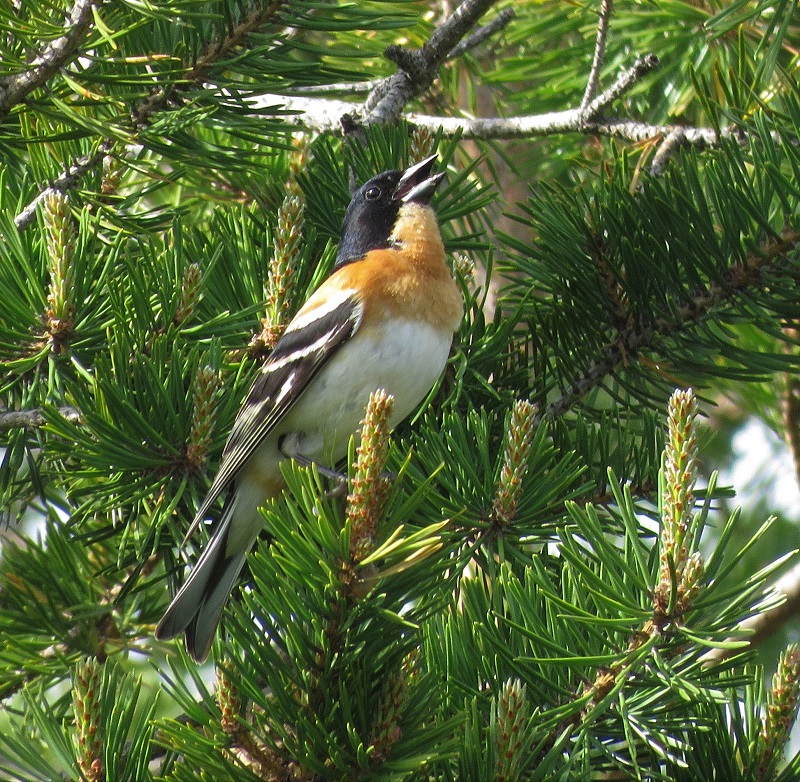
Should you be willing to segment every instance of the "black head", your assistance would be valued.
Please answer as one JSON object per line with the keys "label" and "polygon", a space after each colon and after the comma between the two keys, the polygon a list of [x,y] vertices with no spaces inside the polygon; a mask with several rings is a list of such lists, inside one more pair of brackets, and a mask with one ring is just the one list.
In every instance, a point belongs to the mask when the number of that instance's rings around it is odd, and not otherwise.
{"label": "black head", "polygon": [[401,207],[406,203],[417,203],[428,204],[444,174],[430,175],[437,156],[434,155],[402,172],[394,170],[386,171],[368,180],[354,195],[345,216],[335,268],[360,259],[371,250],[389,247],[391,235]]}

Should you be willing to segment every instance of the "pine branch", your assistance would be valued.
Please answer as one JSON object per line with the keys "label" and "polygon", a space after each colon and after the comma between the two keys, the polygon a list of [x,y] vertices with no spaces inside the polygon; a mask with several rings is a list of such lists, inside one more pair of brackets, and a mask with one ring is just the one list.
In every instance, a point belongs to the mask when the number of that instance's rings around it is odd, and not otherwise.
{"label": "pine branch", "polygon": [[785,229],[777,240],[769,240],[759,253],[750,255],[742,262],[734,264],[724,273],[720,282],[711,284],[705,292],[694,297],[690,303],[682,306],[674,319],[659,318],[649,324],[631,326],[619,330],[615,340],[607,344],[600,358],[564,393],[538,414],[538,421],[544,416],[557,418],[573,408],[587,393],[603,384],[621,366],[634,360],[643,350],[655,349],[663,339],[681,331],[689,324],[700,322],[716,308],[732,300],[744,291],[760,282],[764,273],[775,263],[800,244],[800,231]]}
{"label": "pine branch", "polygon": [[147,127],[156,113],[165,109],[176,100],[179,94],[186,93],[202,85],[212,67],[246,45],[248,35],[262,31],[264,27],[274,21],[285,0],[270,0],[265,7],[255,6],[222,40],[210,42],[204,53],[199,56],[193,65],[186,68],[183,75],[167,88],[155,88],[149,97],[133,110],[133,125],[138,129]]}
{"label": "pine branch", "polygon": [[[660,64],[654,53],[639,57],[631,67],[622,71],[611,87],[598,95],[600,72],[604,59],[613,4],[612,0],[603,0],[597,31],[596,47],[583,98],[578,108],[538,115],[525,115],[507,118],[475,118],[434,116],[407,112],[405,117],[412,124],[466,139],[507,140],[575,132],[639,142],[660,137],[665,140],[653,160],[652,172],[659,175],[671,153],[679,146],[690,146],[702,149],[714,148],[722,138],[734,137],[741,141],[741,134],[735,130],[651,124],[632,119],[603,117],[602,112]],[[506,26],[515,17],[510,9],[503,10],[491,24],[478,28],[440,60],[441,42],[462,31],[467,19],[477,18],[492,4],[487,2],[485,10],[477,3],[465,3],[434,34],[426,45],[414,52],[398,47],[390,47],[384,54],[399,66],[400,72],[378,81],[331,85],[325,88],[309,88],[289,96],[263,95],[252,102],[253,107],[281,105],[291,114],[286,118],[288,123],[321,133],[342,133],[342,117],[357,115],[357,107],[347,101],[315,98],[306,95],[336,92],[356,94],[372,88],[365,104],[364,124],[392,122],[398,119],[405,105],[429,87],[443,62],[457,56]]]}
{"label": "pine branch", "polygon": [[[567,728],[584,726],[614,691],[636,676],[646,658],[662,652],[662,659],[669,657],[670,646],[680,642],[680,632],[686,622],[686,615],[704,589],[704,562],[698,549],[700,516],[694,514],[694,489],[697,477],[697,402],[692,389],[678,390],[673,393],[668,406],[668,423],[660,483],[662,491],[659,525],[659,570],[652,574],[656,581],[648,585],[651,598],[650,613],[630,634],[627,644],[616,653],[616,659],[606,659],[603,664],[596,667],[591,682],[588,678],[572,693],[571,700],[577,708],[559,725],[550,737],[553,742]],[[632,513],[632,508],[624,503],[622,488],[617,484],[613,489],[618,505],[622,512]],[[591,508],[573,515],[578,519],[592,519]]]}
{"label": "pine branch", "polygon": [[31,62],[32,67],[28,70],[5,77],[0,83],[0,122],[6,117],[10,110],[34,90],[42,86],[78,51],[79,47],[89,30],[94,10],[101,5],[102,0],[77,0],[65,19],[64,34],[47,44]]}
{"label": "pine branch", "polygon": [[[37,408],[28,410],[10,411],[0,412],[0,432],[23,428],[37,428],[45,425],[47,421],[41,410]],[[58,408],[58,414],[70,422],[75,423],[81,422],[82,418],[80,411],[72,407],[67,406]]]}
{"label": "pine branch", "polygon": [[[184,95],[194,89],[201,87],[211,67],[244,46],[248,35],[259,31],[277,17],[284,0],[271,0],[264,8],[256,7],[220,41],[212,41],[192,65],[188,65],[181,77],[168,87],[157,87],[130,112],[133,129],[140,131],[147,127],[158,112],[166,109],[177,100],[179,94]],[[49,195],[54,192],[64,193],[77,187],[82,178],[102,164],[104,158],[114,150],[115,140],[105,138],[94,153],[78,158],[47,187],[38,194],[14,219],[16,227],[21,230],[29,226],[34,219],[38,205]],[[56,72],[55,68],[45,72],[42,83]],[[86,2],[87,8],[91,9],[91,2],[81,1]]]}

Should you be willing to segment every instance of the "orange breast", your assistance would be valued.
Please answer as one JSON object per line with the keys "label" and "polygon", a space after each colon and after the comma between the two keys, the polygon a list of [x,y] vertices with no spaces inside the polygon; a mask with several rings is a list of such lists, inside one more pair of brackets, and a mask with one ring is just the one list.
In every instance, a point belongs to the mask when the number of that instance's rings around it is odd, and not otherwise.
{"label": "orange breast", "polygon": [[417,204],[407,204],[402,207],[392,237],[398,247],[370,251],[363,260],[344,267],[335,274],[341,275],[341,286],[362,291],[365,303],[364,324],[379,319],[383,315],[427,322],[435,328],[451,333],[457,329],[463,314],[463,299],[446,263],[444,248],[435,215],[429,207]]}

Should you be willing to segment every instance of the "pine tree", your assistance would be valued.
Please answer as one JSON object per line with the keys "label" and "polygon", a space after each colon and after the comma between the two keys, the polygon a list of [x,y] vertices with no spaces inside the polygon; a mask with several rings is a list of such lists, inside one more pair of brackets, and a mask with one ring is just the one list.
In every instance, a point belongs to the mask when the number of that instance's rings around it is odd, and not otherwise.
{"label": "pine tree", "polygon": [[[159,0],[134,2],[16,0],[0,7],[0,445],[0,503],[6,523],[0,566],[0,778],[18,780],[354,780],[794,780],[800,759],[786,750],[799,699],[800,651],[758,659],[744,626],[765,628],[786,618],[770,585],[793,555],[767,519],[749,534],[714,473],[703,475],[703,421],[725,397],[779,429],[800,464],[800,285],[798,13],[795,3],[533,2],[312,2],[305,0]],[[286,495],[264,507],[265,528],[206,666],[192,664],[179,643],[156,643],[152,632],[206,531],[180,547],[247,387],[292,315],[331,269],[351,185],[434,152],[448,175],[434,202],[467,308],[446,372],[414,417],[389,434],[386,396],[374,395],[346,465],[347,491],[338,493],[318,470],[286,464]]]}

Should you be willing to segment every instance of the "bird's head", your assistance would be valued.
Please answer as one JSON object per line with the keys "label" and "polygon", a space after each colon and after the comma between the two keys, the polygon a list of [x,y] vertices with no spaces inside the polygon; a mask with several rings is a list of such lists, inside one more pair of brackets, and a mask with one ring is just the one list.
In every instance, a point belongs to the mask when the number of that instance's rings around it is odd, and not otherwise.
{"label": "bird's head", "polygon": [[391,237],[396,223],[405,205],[416,204],[427,206],[445,173],[431,174],[436,159],[434,155],[402,171],[385,171],[368,180],[354,195],[348,207],[345,217],[335,267],[335,269],[362,258],[371,250],[390,247],[392,243]]}

